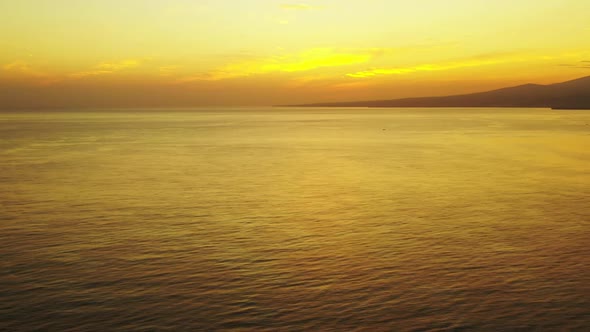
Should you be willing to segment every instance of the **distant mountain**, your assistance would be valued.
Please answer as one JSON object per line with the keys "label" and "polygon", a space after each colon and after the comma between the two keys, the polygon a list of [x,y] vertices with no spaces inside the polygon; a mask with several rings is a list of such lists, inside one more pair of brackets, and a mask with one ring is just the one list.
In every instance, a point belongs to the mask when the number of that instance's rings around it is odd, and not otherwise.
{"label": "distant mountain", "polygon": [[406,98],[402,99],[348,102],[332,102],[297,105],[288,105],[288,106],[311,107],[532,107],[562,109],[590,109],[590,76],[569,81],[548,85],[529,84],[478,93],[437,97]]}

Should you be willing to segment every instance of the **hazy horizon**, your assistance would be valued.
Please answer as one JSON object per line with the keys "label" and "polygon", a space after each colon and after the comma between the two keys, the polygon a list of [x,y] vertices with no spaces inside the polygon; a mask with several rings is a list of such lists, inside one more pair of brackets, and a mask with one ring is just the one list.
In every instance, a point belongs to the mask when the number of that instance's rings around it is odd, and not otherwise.
{"label": "hazy horizon", "polygon": [[[144,102],[139,102],[133,101],[132,105],[119,104],[95,105],[90,105],[86,103],[90,100],[86,99],[82,103],[77,105],[73,104],[37,105],[33,104],[29,106],[25,103],[18,105],[0,104],[0,111],[13,110],[24,110],[28,109],[35,110],[86,109],[173,109],[224,108],[228,107],[243,108],[254,108],[259,107],[266,108],[291,107],[288,105],[313,105],[313,103],[292,104],[229,104],[197,105],[190,103],[183,105],[167,105],[168,103],[143,106]],[[500,87],[489,90],[481,91],[481,90],[454,94],[426,95],[408,96],[396,98],[381,98],[372,100],[380,100],[405,99],[427,97],[440,97],[466,95],[474,93],[486,92],[532,84],[536,85],[537,83],[530,82],[523,85]],[[514,108],[514,106],[458,106],[462,108],[477,108],[481,107],[494,108]],[[359,100],[344,100],[328,100],[323,102],[328,104],[332,102],[337,103],[344,102],[367,101],[367,99]],[[410,106],[418,108],[445,108],[453,106]],[[524,106],[521,108],[551,108],[551,106]],[[406,108],[409,106],[379,106],[377,107],[400,108]],[[356,107],[363,108],[372,106],[346,106],[349,107]],[[590,77],[578,77],[568,81]],[[564,82],[554,82],[546,85]],[[341,96],[341,98],[346,98],[346,96]],[[325,106],[329,108],[334,106]],[[149,94],[144,95],[149,97]]]}

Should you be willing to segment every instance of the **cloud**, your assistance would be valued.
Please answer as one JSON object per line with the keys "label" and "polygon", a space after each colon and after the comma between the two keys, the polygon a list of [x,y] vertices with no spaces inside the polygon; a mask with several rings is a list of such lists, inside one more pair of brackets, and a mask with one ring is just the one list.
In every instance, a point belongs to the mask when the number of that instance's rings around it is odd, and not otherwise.
{"label": "cloud", "polygon": [[403,46],[393,47],[376,47],[365,49],[371,52],[378,56],[395,56],[419,52],[437,52],[443,50],[450,49],[454,49],[458,47],[459,43],[455,41],[448,41],[444,42],[430,43],[416,44],[412,44]]}
{"label": "cloud", "polygon": [[281,8],[285,10],[298,10],[302,11],[309,10],[315,10],[323,8],[319,6],[314,6],[307,4],[300,3],[298,4],[281,4],[280,7]]}
{"label": "cloud", "polygon": [[33,68],[32,64],[22,60],[18,60],[11,63],[5,64],[2,68],[5,72],[27,76],[40,77],[44,77],[48,76],[48,74]]}
{"label": "cloud", "polygon": [[365,80],[366,81],[359,81],[340,83],[332,85],[332,88],[341,90],[352,89],[365,88],[373,85],[374,84],[370,82]]}
{"label": "cloud", "polygon": [[20,60],[14,62],[6,64],[3,67],[4,70],[9,71],[16,71],[20,72],[24,71],[28,71],[31,69],[30,68],[29,64],[24,61]]}
{"label": "cloud", "polygon": [[142,60],[138,59],[129,59],[117,62],[111,63],[106,63],[104,62],[97,65],[91,70],[73,73],[68,75],[71,78],[82,78],[91,76],[95,76],[106,75],[121,71],[126,69],[135,68],[142,64]]}
{"label": "cloud", "polygon": [[273,73],[285,73],[309,71],[320,68],[331,67],[341,67],[366,63],[381,57],[388,57],[415,52],[421,52],[454,46],[456,42],[446,43],[412,45],[397,47],[381,47],[350,49],[316,48],[307,50],[294,54],[270,56],[271,57],[253,57],[249,55],[250,59],[242,61],[234,62],[202,74],[180,79],[181,82],[205,80],[211,81],[243,77]]}
{"label": "cloud", "polygon": [[167,66],[162,66],[158,68],[159,72],[160,72],[160,76],[170,76],[180,67],[175,65],[174,65],[171,65]]}
{"label": "cloud", "polygon": [[182,79],[182,81],[211,80],[219,80],[271,73],[286,73],[310,71],[319,68],[344,66],[363,63],[367,62],[375,56],[372,52],[338,52],[333,49],[327,48],[315,48],[297,54],[289,55],[276,56],[234,63],[227,65],[207,73],[198,76]]}
{"label": "cloud", "polygon": [[415,66],[391,68],[380,68],[346,74],[348,77],[361,78],[385,75],[398,75],[424,71],[441,71],[461,68],[482,66],[502,63],[498,60],[488,60],[486,61],[471,61],[441,64],[423,64]]}
{"label": "cloud", "polygon": [[13,62],[5,64],[1,68],[0,74],[5,74],[11,77],[22,78],[27,79],[31,79],[35,82],[42,85],[54,83],[58,80],[55,76],[47,72],[37,69],[33,65],[26,61],[18,60]]}
{"label": "cloud", "polygon": [[573,68],[580,69],[586,69],[590,68],[590,61],[586,60],[583,60],[578,63],[570,64],[558,64],[558,66],[563,67]]}
{"label": "cloud", "polygon": [[133,68],[139,66],[141,62],[140,60],[131,59],[129,60],[124,60],[119,62],[113,63],[102,63],[97,66],[98,68],[106,70],[116,71],[128,68]]}
{"label": "cloud", "polygon": [[561,57],[567,56],[553,56],[524,54],[508,53],[498,53],[496,54],[484,54],[461,60],[449,62],[435,63],[428,63],[411,66],[384,68],[374,68],[362,71],[347,74],[348,77],[359,78],[364,78],[388,75],[401,75],[419,72],[443,71],[456,69],[487,66],[499,64],[512,63],[540,60],[546,61],[549,60],[555,60]]}

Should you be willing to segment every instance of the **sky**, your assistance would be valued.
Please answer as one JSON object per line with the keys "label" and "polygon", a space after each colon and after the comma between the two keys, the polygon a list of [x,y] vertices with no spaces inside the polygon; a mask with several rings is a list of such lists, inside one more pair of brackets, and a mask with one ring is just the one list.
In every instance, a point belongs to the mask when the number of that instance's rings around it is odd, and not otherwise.
{"label": "sky", "polygon": [[590,75],[590,0],[307,0],[303,2],[284,0],[0,0],[0,108],[244,106],[381,99],[466,93],[528,83],[548,84]]}

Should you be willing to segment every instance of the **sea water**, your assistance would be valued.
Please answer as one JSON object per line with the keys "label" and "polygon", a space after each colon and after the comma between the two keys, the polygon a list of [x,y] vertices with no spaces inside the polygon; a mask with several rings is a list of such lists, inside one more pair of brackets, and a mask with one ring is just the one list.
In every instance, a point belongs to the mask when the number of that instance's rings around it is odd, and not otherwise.
{"label": "sea water", "polygon": [[403,331],[426,330],[582,330],[590,328],[590,112],[537,109],[427,109],[206,108],[178,109],[11,111],[0,114],[0,331],[158,331]]}

